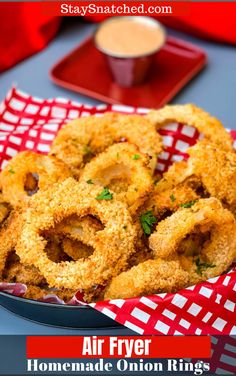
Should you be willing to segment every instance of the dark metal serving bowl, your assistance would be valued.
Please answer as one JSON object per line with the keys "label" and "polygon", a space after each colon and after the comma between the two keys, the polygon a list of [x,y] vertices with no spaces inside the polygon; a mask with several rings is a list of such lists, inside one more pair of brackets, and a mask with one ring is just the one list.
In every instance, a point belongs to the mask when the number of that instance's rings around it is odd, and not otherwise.
{"label": "dark metal serving bowl", "polygon": [[121,326],[118,323],[89,306],[78,306],[58,304],[37,301],[15,296],[5,292],[0,292],[0,305],[12,312],[27,319],[49,325],[62,327],[86,329],[93,328],[116,327]]}

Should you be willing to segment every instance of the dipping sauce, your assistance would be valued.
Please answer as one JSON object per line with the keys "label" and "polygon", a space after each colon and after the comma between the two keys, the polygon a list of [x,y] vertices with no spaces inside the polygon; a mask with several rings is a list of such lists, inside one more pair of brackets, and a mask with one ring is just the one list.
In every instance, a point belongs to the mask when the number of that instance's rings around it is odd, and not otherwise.
{"label": "dipping sauce", "polygon": [[107,54],[108,52],[111,56],[122,57],[132,57],[149,55],[161,48],[165,41],[165,33],[161,26],[153,19],[148,17],[115,17],[104,22],[99,28],[95,36],[95,40],[97,47]]}

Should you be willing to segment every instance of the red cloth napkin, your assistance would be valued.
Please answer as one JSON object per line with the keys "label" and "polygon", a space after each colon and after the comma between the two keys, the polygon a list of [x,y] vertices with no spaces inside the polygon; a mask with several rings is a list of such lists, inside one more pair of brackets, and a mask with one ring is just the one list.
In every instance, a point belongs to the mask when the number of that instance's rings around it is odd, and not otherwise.
{"label": "red cloth napkin", "polygon": [[[44,48],[55,35],[57,33],[61,19],[60,17],[53,17],[42,12],[40,3],[0,3],[0,72],[6,70],[25,58],[30,56]],[[236,44],[236,2],[208,3],[200,2],[194,3],[190,2],[190,15],[181,16],[159,17],[160,21],[169,26],[179,30],[205,38],[228,43]],[[105,17],[101,17],[94,16],[89,20],[99,21]]]}
{"label": "red cloth napkin", "polygon": [[40,3],[10,3],[0,3],[0,72],[1,72],[13,66],[17,63],[43,49],[55,35],[57,32],[61,21],[60,17],[52,17],[42,13]]}

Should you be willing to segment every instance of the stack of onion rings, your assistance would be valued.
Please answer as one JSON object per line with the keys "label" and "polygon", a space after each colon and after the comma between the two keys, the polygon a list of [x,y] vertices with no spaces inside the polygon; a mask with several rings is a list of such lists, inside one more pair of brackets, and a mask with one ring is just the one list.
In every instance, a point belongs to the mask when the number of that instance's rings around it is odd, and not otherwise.
{"label": "stack of onion rings", "polygon": [[[99,117],[93,116],[77,120],[67,125],[61,130],[53,143],[50,156],[44,156],[29,152],[20,153],[10,161],[0,176],[0,271],[4,282],[19,282],[27,285],[26,298],[41,299],[45,295],[55,294],[68,302],[77,291],[89,302],[105,299],[128,298],[162,292],[172,292],[223,273],[229,268],[236,254],[235,218],[236,212],[236,158],[232,148],[232,140],[219,121],[193,105],[180,106],[167,106],[163,109],[151,112],[146,116],[113,114],[109,113]],[[162,150],[161,136],[155,131],[173,121],[193,126],[204,135],[204,139],[188,150],[189,160],[174,163],[163,176],[154,174],[157,156]]]}

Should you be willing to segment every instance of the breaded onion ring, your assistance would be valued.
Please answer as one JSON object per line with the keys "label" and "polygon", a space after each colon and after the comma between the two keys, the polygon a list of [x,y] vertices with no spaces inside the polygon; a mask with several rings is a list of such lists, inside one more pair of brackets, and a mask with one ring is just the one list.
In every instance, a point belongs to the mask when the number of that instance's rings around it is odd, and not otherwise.
{"label": "breaded onion ring", "polygon": [[[98,155],[98,156],[85,166],[80,179],[81,182],[87,182],[109,188],[116,192],[116,199],[126,202],[131,213],[133,215],[143,203],[148,194],[153,189],[153,183],[150,171],[147,166],[148,165],[148,161],[145,155],[141,154],[134,145],[127,143],[121,143],[110,146],[105,152]],[[121,180],[126,180],[127,186],[124,190],[120,187],[119,182]]]}
{"label": "breaded onion ring", "polygon": [[236,154],[232,151],[226,151],[222,149],[217,145],[206,140],[203,140],[198,142],[192,147],[187,150],[190,156],[187,162],[183,161],[173,164],[170,168],[164,175],[162,180],[156,185],[162,190],[169,189],[172,187],[184,185],[192,188],[197,194],[199,190],[199,193],[201,197],[213,196],[219,199],[222,203],[225,206],[236,215],[236,195],[234,187],[236,184]]}
{"label": "breaded onion ring", "polygon": [[153,193],[152,193],[142,209],[142,213],[143,212],[151,210],[156,219],[156,223],[168,216],[179,209],[183,204],[199,199],[199,197],[195,191],[190,187],[186,185],[180,185],[171,189],[162,190],[165,186],[160,181],[160,186],[158,183],[157,185]]}
{"label": "breaded onion ring", "polygon": [[22,224],[22,218],[21,214],[16,212],[12,212],[4,223],[0,231],[0,275],[3,273],[5,265],[7,258],[10,253],[10,252],[14,250],[19,237],[21,232]]}
{"label": "breaded onion ring", "polygon": [[[133,245],[136,234],[130,215],[125,205],[114,198],[111,200],[96,200],[101,188],[93,186],[87,184],[77,183],[74,179],[70,178],[60,184],[56,184],[51,188],[46,191],[37,193],[31,200],[31,205],[26,212],[26,218],[19,241],[16,248],[16,252],[24,263],[33,265],[37,267],[45,278],[51,287],[66,288],[75,288],[86,289],[98,284],[102,284],[114,275],[116,275],[127,266],[127,260],[134,251]],[[99,231],[93,242],[94,253],[87,258],[76,261],[56,263],[50,261],[44,251],[46,242],[41,234],[53,227],[63,219],[75,214],[80,218],[89,215],[97,217],[105,226],[103,230]]]}
{"label": "breaded onion ring", "polygon": [[[168,201],[168,197],[165,198],[165,194],[168,196],[168,192],[171,194],[177,193],[173,196],[177,199],[173,201],[173,208],[179,201],[179,205],[187,201],[184,200],[191,197],[197,195],[204,198],[209,196],[206,192],[202,191],[203,189],[200,179],[193,175],[188,168],[188,161],[182,160],[184,161],[176,162],[169,167],[168,171],[164,173],[162,178],[157,182],[154,190],[150,196],[150,200],[148,200],[146,204],[150,206],[149,202],[151,203],[152,199],[154,202],[158,196],[164,196],[163,199]],[[177,194],[179,193],[179,200]],[[159,203],[161,202],[160,198]],[[175,192],[171,191],[175,190]]]}
{"label": "breaded onion ring", "polygon": [[194,255],[190,253],[192,264],[191,269],[195,271],[196,276],[198,259],[200,264],[204,264],[209,265],[198,276],[197,281],[205,280],[211,277],[217,276],[226,270],[232,263],[236,255],[236,223],[234,217],[231,212],[223,208],[219,200],[215,198],[209,198],[207,199],[201,199],[189,208],[182,208],[166,219],[162,221],[157,225],[156,230],[149,238],[149,245],[153,252],[155,257],[159,257],[164,259],[168,259],[182,253],[181,244],[190,234],[196,234],[197,237],[203,234],[209,234],[209,239],[205,241],[201,248],[194,251]]}
{"label": "breaded onion ring", "polygon": [[154,260],[148,260],[133,267],[129,270],[120,274],[112,279],[105,292],[105,299],[131,298],[144,295],[148,295],[165,292],[174,292],[184,287],[188,284],[188,273],[182,269],[178,261],[166,261],[159,259]]}
{"label": "breaded onion ring", "polygon": [[70,259],[69,255],[66,255],[68,254],[64,252],[63,247],[60,240],[60,242],[54,240],[52,236],[52,239],[47,239],[48,241],[46,246],[45,251],[49,259],[54,262],[59,263],[63,261],[69,261]]}
{"label": "breaded onion ring", "polygon": [[10,206],[3,197],[3,196],[0,192],[0,225],[2,224],[9,214],[11,209]]}
{"label": "breaded onion ring", "polygon": [[104,227],[97,219],[88,216],[80,219],[76,215],[72,215],[59,223],[53,230],[56,233],[60,235],[65,235],[69,237],[74,240],[82,242],[86,245],[93,246],[93,242],[97,232],[103,229]]}
{"label": "breaded onion ring", "polygon": [[236,215],[236,156],[235,152],[226,151],[219,148],[214,143],[209,143],[203,140],[187,150],[190,156],[185,174],[185,175],[190,176],[194,175],[201,183],[206,191],[212,196],[217,198]]}
{"label": "breaded onion ring", "polygon": [[233,141],[230,135],[226,130],[220,121],[203,110],[199,108],[192,104],[187,104],[183,105],[168,105],[158,110],[151,111],[147,114],[147,118],[154,124],[157,130],[166,125],[173,122],[181,123],[185,125],[193,126],[201,133],[202,133],[207,140],[214,142],[222,148],[226,150],[232,150],[232,145]]}
{"label": "breaded onion ring", "polygon": [[[59,223],[56,227],[48,231],[49,238],[53,233],[60,238],[62,238],[62,243],[63,253],[67,255],[74,260],[77,260],[81,258],[86,258],[90,256],[94,251],[92,247],[94,243],[93,242],[96,235],[96,232],[102,230],[104,227],[97,219],[89,216],[79,219],[77,215],[73,215]],[[52,249],[49,248],[48,255],[51,254]],[[57,262],[56,259],[49,258],[53,261]],[[67,261],[62,259],[59,261]],[[58,254],[61,255],[61,252]],[[54,244],[55,247],[55,241]]]}
{"label": "breaded onion ring", "polygon": [[75,290],[65,289],[63,289],[59,290],[46,287],[41,287],[29,284],[27,287],[26,293],[24,294],[24,298],[28,299],[39,300],[43,300],[46,296],[51,295],[55,295],[66,303],[71,300],[74,295],[76,292]]}
{"label": "breaded onion ring", "polygon": [[20,259],[14,252],[9,258],[7,261],[6,266],[4,270],[3,275],[4,280],[10,283],[23,283],[37,286],[46,283],[46,281],[44,278],[34,266],[26,265],[25,265],[20,262]]}
{"label": "breaded onion ring", "polygon": [[73,240],[69,238],[65,238],[62,242],[63,246],[63,251],[74,260],[78,260],[82,258],[86,258],[93,254],[93,250],[94,252],[93,248],[85,244],[84,244],[80,241]]}
{"label": "breaded onion ring", "polygon": [[[12,252],[8,256],[6,260],[5,267],[3,273],[2,273],[4,280],[10,283],[23,283],[37,286],[46,284],[46,281],[39,271],[35,266],[22,264],[22,263],[19,257],[13,250],[17,242],[15,240],[13,245],[12,243]],[[57,262],[65,261],[69,259],[68,255],[61,250],[59,246],[55,241],[49,240],[46,246],[45,251],[49,259],[53,261],[59,263]]]}
{"label": "breaded onion ring", "polygon": [[[51,156],[40,155],[29,151],[24,151],[12,158],[0,175],[0,184],[2,188],[2,192],[5,199],[10,202],[13,207],[20,206],[25,202],[29,200],[30,195],[35,192],[31,192],[32,186],[32,177],[29,178],[30,175],[35,175],[38,180],[37,184],[40,191],[41,190],[45,189],[55,183],[62,181],[71,176],[71,174],[67,166],[62,162]],[[27,187],[27,180],[29,183],[29,187]],[[26,190],[29,189],[29,194]]]}
{"label": "breaded onion ring", "polygon": [[148,155],[151,159],[150,164],[154,171],[156,163],[156,157],[162,150],[162,145],[161,136],[156,132],[155,128],[148,119],[138,115],[123,115],[115,113],[107,113],[100,117],[92,116],[80,118],[68,124],[58,132],[57,136],[53,142],[51,149],[51,153],[64,162],[70,167],[74,176],[78,178],[84,165],[93,157],[113,144],[124,140],[137,146],[140,152]]}

